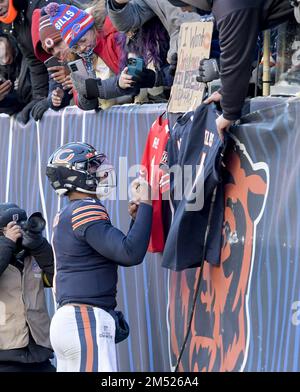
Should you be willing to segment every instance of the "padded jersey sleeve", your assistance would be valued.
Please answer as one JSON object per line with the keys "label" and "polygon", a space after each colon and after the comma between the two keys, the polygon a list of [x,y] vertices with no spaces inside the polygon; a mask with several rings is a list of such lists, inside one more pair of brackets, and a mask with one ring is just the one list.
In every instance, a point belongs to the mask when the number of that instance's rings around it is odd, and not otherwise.
{"label": "padded jersey sleeve", "polygon": [[107,212],[105,207],[99,203],[87,202],[83,202],[76,206],[77,207],[73,210],[72,217],[72,228],[76,237],[80,239],[84,239],[86,231],[89,227],[100,222],[110,222],[109,216]]}
{"label": "padded jersey sleeve", "polygon": [[152,207],[143,203],[139,207],[136,219],[127,235],[124,234],[118,229],[113,226],[104,207],[97,205],[90,205],[85,207],[81,207],[74,210],[72,220],[72,225],[75,235],[82,240],[86,241],[93,249],[106,258],[115,262],[119,265],[126,266],[133,266],[139,264],[143,261],[145,255],[149,244],[152,222]]}

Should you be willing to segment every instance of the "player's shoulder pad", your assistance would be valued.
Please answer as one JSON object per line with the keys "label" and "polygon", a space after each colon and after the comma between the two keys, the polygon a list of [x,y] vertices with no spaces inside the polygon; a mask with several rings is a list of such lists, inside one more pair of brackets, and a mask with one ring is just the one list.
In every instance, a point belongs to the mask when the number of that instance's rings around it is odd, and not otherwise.
{"label": "player's shoulder pad", "polygon": [[90,198],[86,198],[88,199],[83,199],[74,203],[72,214],[72,225],[73,231],[79,230],[84,232],[86,228],[95,223],[102,221],[110,221],[109,216],[105,207],[101,203],[100,201]]}

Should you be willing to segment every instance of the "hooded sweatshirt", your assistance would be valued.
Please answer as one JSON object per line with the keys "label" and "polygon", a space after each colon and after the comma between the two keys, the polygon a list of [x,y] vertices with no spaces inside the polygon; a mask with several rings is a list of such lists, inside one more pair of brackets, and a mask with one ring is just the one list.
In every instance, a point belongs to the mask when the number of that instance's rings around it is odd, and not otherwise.
{"label": "hooded sweatshirt", "polygon": [[[243,105],[248,90],[248,86],[251,75],[251,65],[255,55],[255,49],[259,33],[264,30],[274,27],[288,20],[293,17],[293,9],[289,0],[184,0],[184,3],[194,6],[200,9],[206,9],[209,5],[216,20],[219,35],[221,54],[220,62],[222,87],[221,91],[222,97],[221,106],[222,104],[223,114],[226,119],[234,121],[240,118]],[[170,0],[173,5],[177,0]]]}
{"label": "hooded sweatshirt", "polygon": [[[33,99],[38,99],[47,97],[48,93],[48,73],[44,64],[35,57],[31,33],[32,16],[35,9],[42,8],[50,2],[47,0],[13,0],[17,13],[17,17],[11,25],[13,33],[18,42],[22,55],[26,59],[30,72]],[[59,3],[68,3],[68,0],[60,1],[62,0],[55,0]]]}
{"label": "hooded sweatshirt", "polygon": [[8,33],[2,32],[0,36],[5,38],[8,40],[8,44],[11,48],[13,53],[13,63],[6,65],[0,65],[0,75],[6,80],[10,80],[14,85],[17,81],[17,87],[12,89],[8,95],[0,102],[0,113],[5,113],[11,115],[20,111],[24,106],[30,102],[31,98],[31,85],[29,72],[26,60],[22,58],[22,56],[18,47],[15,38]]}
{"label": "hooded sweatshirt", "polygon": [[119,31],[123,32],[127,32],[136,30],[149,20],[156,16],[159,18],[170,36],[170,49],[168,55],[168,61],[171,62],[172,55],[177,52],[178,36],[181,24],[185,22],[200,21],[200,16],[195,13],[189,13],[183,12],[169,3],[168,0],[131,0],[129,3],[120,5],[113,0],[108,0],[107,5],[110,19]]}

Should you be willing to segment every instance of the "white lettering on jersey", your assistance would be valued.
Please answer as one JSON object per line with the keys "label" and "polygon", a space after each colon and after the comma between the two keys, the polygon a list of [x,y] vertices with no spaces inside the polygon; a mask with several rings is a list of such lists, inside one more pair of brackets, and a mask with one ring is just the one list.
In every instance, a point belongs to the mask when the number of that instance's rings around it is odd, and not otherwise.
{"label": "white lettering on jersey", "polygon": [[150,177],[150,184],[152,188],[154,184],[154,177],[155,161],[155,155],[151,161],[151,166],[150,164],[151,169],[149,170],[151,170]]}
{"label": "white lettering on jersey", "polygon": [[160,142],[160,139],[157,137],[155,137],[153,143],[152,148],[153,148],[157,150],[159,146]]}
{"label": "white lettering on jersey", "polygon": [[207,129],[205,132],[204,143],[204,145],[211,147],[212,147],[214,140],[214,133],[210,132]]}

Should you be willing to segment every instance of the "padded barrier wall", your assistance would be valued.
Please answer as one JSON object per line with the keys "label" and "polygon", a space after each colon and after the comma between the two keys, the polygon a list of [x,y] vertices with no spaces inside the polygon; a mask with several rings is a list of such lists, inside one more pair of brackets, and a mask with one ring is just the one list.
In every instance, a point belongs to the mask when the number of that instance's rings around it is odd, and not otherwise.
{"label": "padded barrier wall", "polygon": [[[213,268],[205,263],[191,331],[179,370],[192,371],[208,370],[213,371],[300,371],[300,273],[299,256],[300,234],[300,101],[295,101],[256,112],[246,117],[241,125],[233,129],[235,146],[228,159],[227,168],[230,175],[226,185],[224,237],[221,267]],[[164,112],[165,105],[127,105],[100,112],[83,112],[75,108],[68,108],[61,112],[49,111],[38,125],[33,120],[25,127],[6,116],[0,116],[0,200],[15,202],[31,213],[40,210],[47,219],[47,237],[51,238],[51,227],[54,216],[64,201],[60,203],[45,177],[45,168],[48,157],[58,146],[71,141],[86,141],[108,155],[112,163],[118,168],[118,157],[127,157],[129,166],[140,162],[148,131],[156,117]],[[199,273],[199,268],[180,273],[170,272],[162,268],[160,255],[148,255],[142,265],[128,269],[119,268],[118,306],[124,313],[131,327],[130,338],[118,345],[118,361],[120,371],[168,371],[173,368],[184,337]],[[109,201],[107,205],[113,224],[125,231],[129,224],[126,201]],[[51,314],[54,310],[52,293],[47,289],[47,300]]]}

